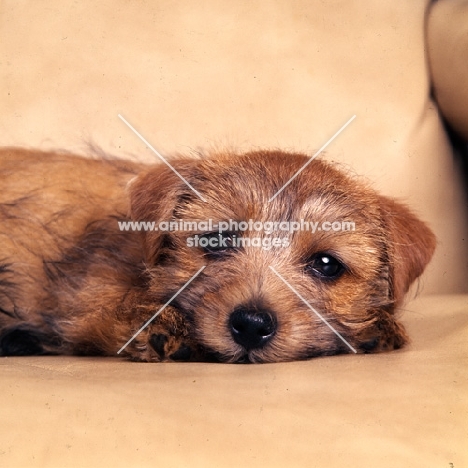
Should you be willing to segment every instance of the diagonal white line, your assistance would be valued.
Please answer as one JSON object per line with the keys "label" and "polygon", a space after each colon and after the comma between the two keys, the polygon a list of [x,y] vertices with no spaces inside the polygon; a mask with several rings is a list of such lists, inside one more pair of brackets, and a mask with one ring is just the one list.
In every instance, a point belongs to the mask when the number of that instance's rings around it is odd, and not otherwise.
{"label": "diagonal white line", "polygon": [[198,276],[205,267],[203,266],[173,295],[146,323],[132,336],[132,338],[116,353],[119,354],[140,334],[159,314],[179,295],[197,276]]}
{"label": "diagonal white line", "polygon": [[187,181],[168,161],[148,142],[129,122],[120,114],[118,114],[118,117],[138,136],[156,155],[159,159],[163,162],[183,181],[202,201],[206,202],[207,200]]}
{"label": "diagonal white line", "polygon": [[353,115],[326,143],[298,170],[275,194],[268,200],[270,202],[278,196],[297,176],[317,157],[336,137],[356,118],[356,115]]}
{"label": "diagonal white line", "polygon": [[352,352],[357,353],[356,349],[349,343],[345,340],[343,336],[330,325],[327,320],[300,295],[298,291],[289,284],[271,265],[270,268],[303,302],[313,312],[327,325],[330,329],[334,333],[350,348]]}

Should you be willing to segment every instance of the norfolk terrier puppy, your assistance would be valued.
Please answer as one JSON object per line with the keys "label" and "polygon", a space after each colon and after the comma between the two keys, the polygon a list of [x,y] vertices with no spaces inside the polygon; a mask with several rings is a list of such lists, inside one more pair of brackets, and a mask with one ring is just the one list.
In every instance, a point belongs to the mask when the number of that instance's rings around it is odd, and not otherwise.
{"label": "norfolk terrier puppy", "polygon": [[114,159],[89,159],[71,155],[6,148],[0,152],[0,355],[62,354],[124,356],[141,361],[174,361],[187,360],[262,363],[306,359],[327,354],[380,352],[400,348],[408,341],[404,328],[398,320],[398,309],[411,284],[421,275],[433,253],[436,239],[428,227],[403,205],[378,193],[326,162],[282,151],[260,151],[243,154],[215,154],[197,159],[180,157],[152,166]]}

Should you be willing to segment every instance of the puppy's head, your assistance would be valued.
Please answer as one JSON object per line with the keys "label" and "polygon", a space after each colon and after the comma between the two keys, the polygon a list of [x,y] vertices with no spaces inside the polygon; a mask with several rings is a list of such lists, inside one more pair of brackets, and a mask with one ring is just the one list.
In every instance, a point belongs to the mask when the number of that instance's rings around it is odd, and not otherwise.
{"label": "puppy's head", "polygon": [[[211,355],[228,362],[275,362],[348,352],[370,352],[399,348],[407,341],[404,329],[396,320],[395,311],[411,284],[421,275],[435,248],[435,239],[431,231],[404,206],[377,193],[320,160],[310,161],[305,155],[277,152],[257,152],[240,155],[221,154],[200,160],[181,159],[171,162],[175,171],[165,166],[155,167],[140,175],[130,188],[132,220],[166,222],[160,229],[144,233],[144,246],[151,282],[149,290],[154,300],[163,304],[190,282],[170,303],[191,322],[196,341]],[[192,276],[204,266],[203,270],[191,281]]]}

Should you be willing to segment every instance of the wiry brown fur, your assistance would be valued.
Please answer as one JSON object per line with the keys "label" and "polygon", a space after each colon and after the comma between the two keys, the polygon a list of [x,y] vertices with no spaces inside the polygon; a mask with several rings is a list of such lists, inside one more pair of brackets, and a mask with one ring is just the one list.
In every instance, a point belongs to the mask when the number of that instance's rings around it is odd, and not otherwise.
{"label": "wiry brown fur", "polygon": [[[87,159],[76,156],[10,149],[0,152],[0,355],[64,353],[114,355],[202,266],[206,268],[121,353],[132,359],[146,361],[214,359],[231,362],[276,362],[347,352],[351,349],[272,271],[271,266],[358,352],[376,352],[402,347],[408,338],[395,313],[410,285],[420,276],[432,255],[436,242],[430,230],[403,205],[380,195],[322,161],[314,160],[272,201],[268,201],[307,161],[306,155],[277,152],[255,152],[241,155],[217,154],[201,159],[177,158],[170,163],[206,199],[205,203],[166,165],[146,166],[128,161]],[[153,221],[172,220],[226,220],[287,221],[303,219],[317,221],[353,220],[356,231],[278,232],[272,236],[289,237],[290,247],[267,250],[256,247],[235,248],[217,255],[187,245],[187,237],[198,233],[177,231],[121,232],[117,220]],[[263,345],[248,349],[234,340],[229,319],[238,308],[266,312],[276,324],[273,336]],[[344,272],[337,278],[325,278],[311,271],[308,263],[318,251],[330,254],[344,265]]]}

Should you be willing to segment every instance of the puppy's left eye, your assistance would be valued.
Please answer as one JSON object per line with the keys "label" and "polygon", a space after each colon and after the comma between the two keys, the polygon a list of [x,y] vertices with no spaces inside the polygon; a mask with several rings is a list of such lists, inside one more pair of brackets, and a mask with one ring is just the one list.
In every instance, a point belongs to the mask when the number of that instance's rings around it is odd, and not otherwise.
{"label": "puppy's left eye", "polygon": [[327,253],[316,253],[309,261],[306,270],[317,276],[328,279],[335,279],[339,277],[346,270],[343,264],[333,256]]}

